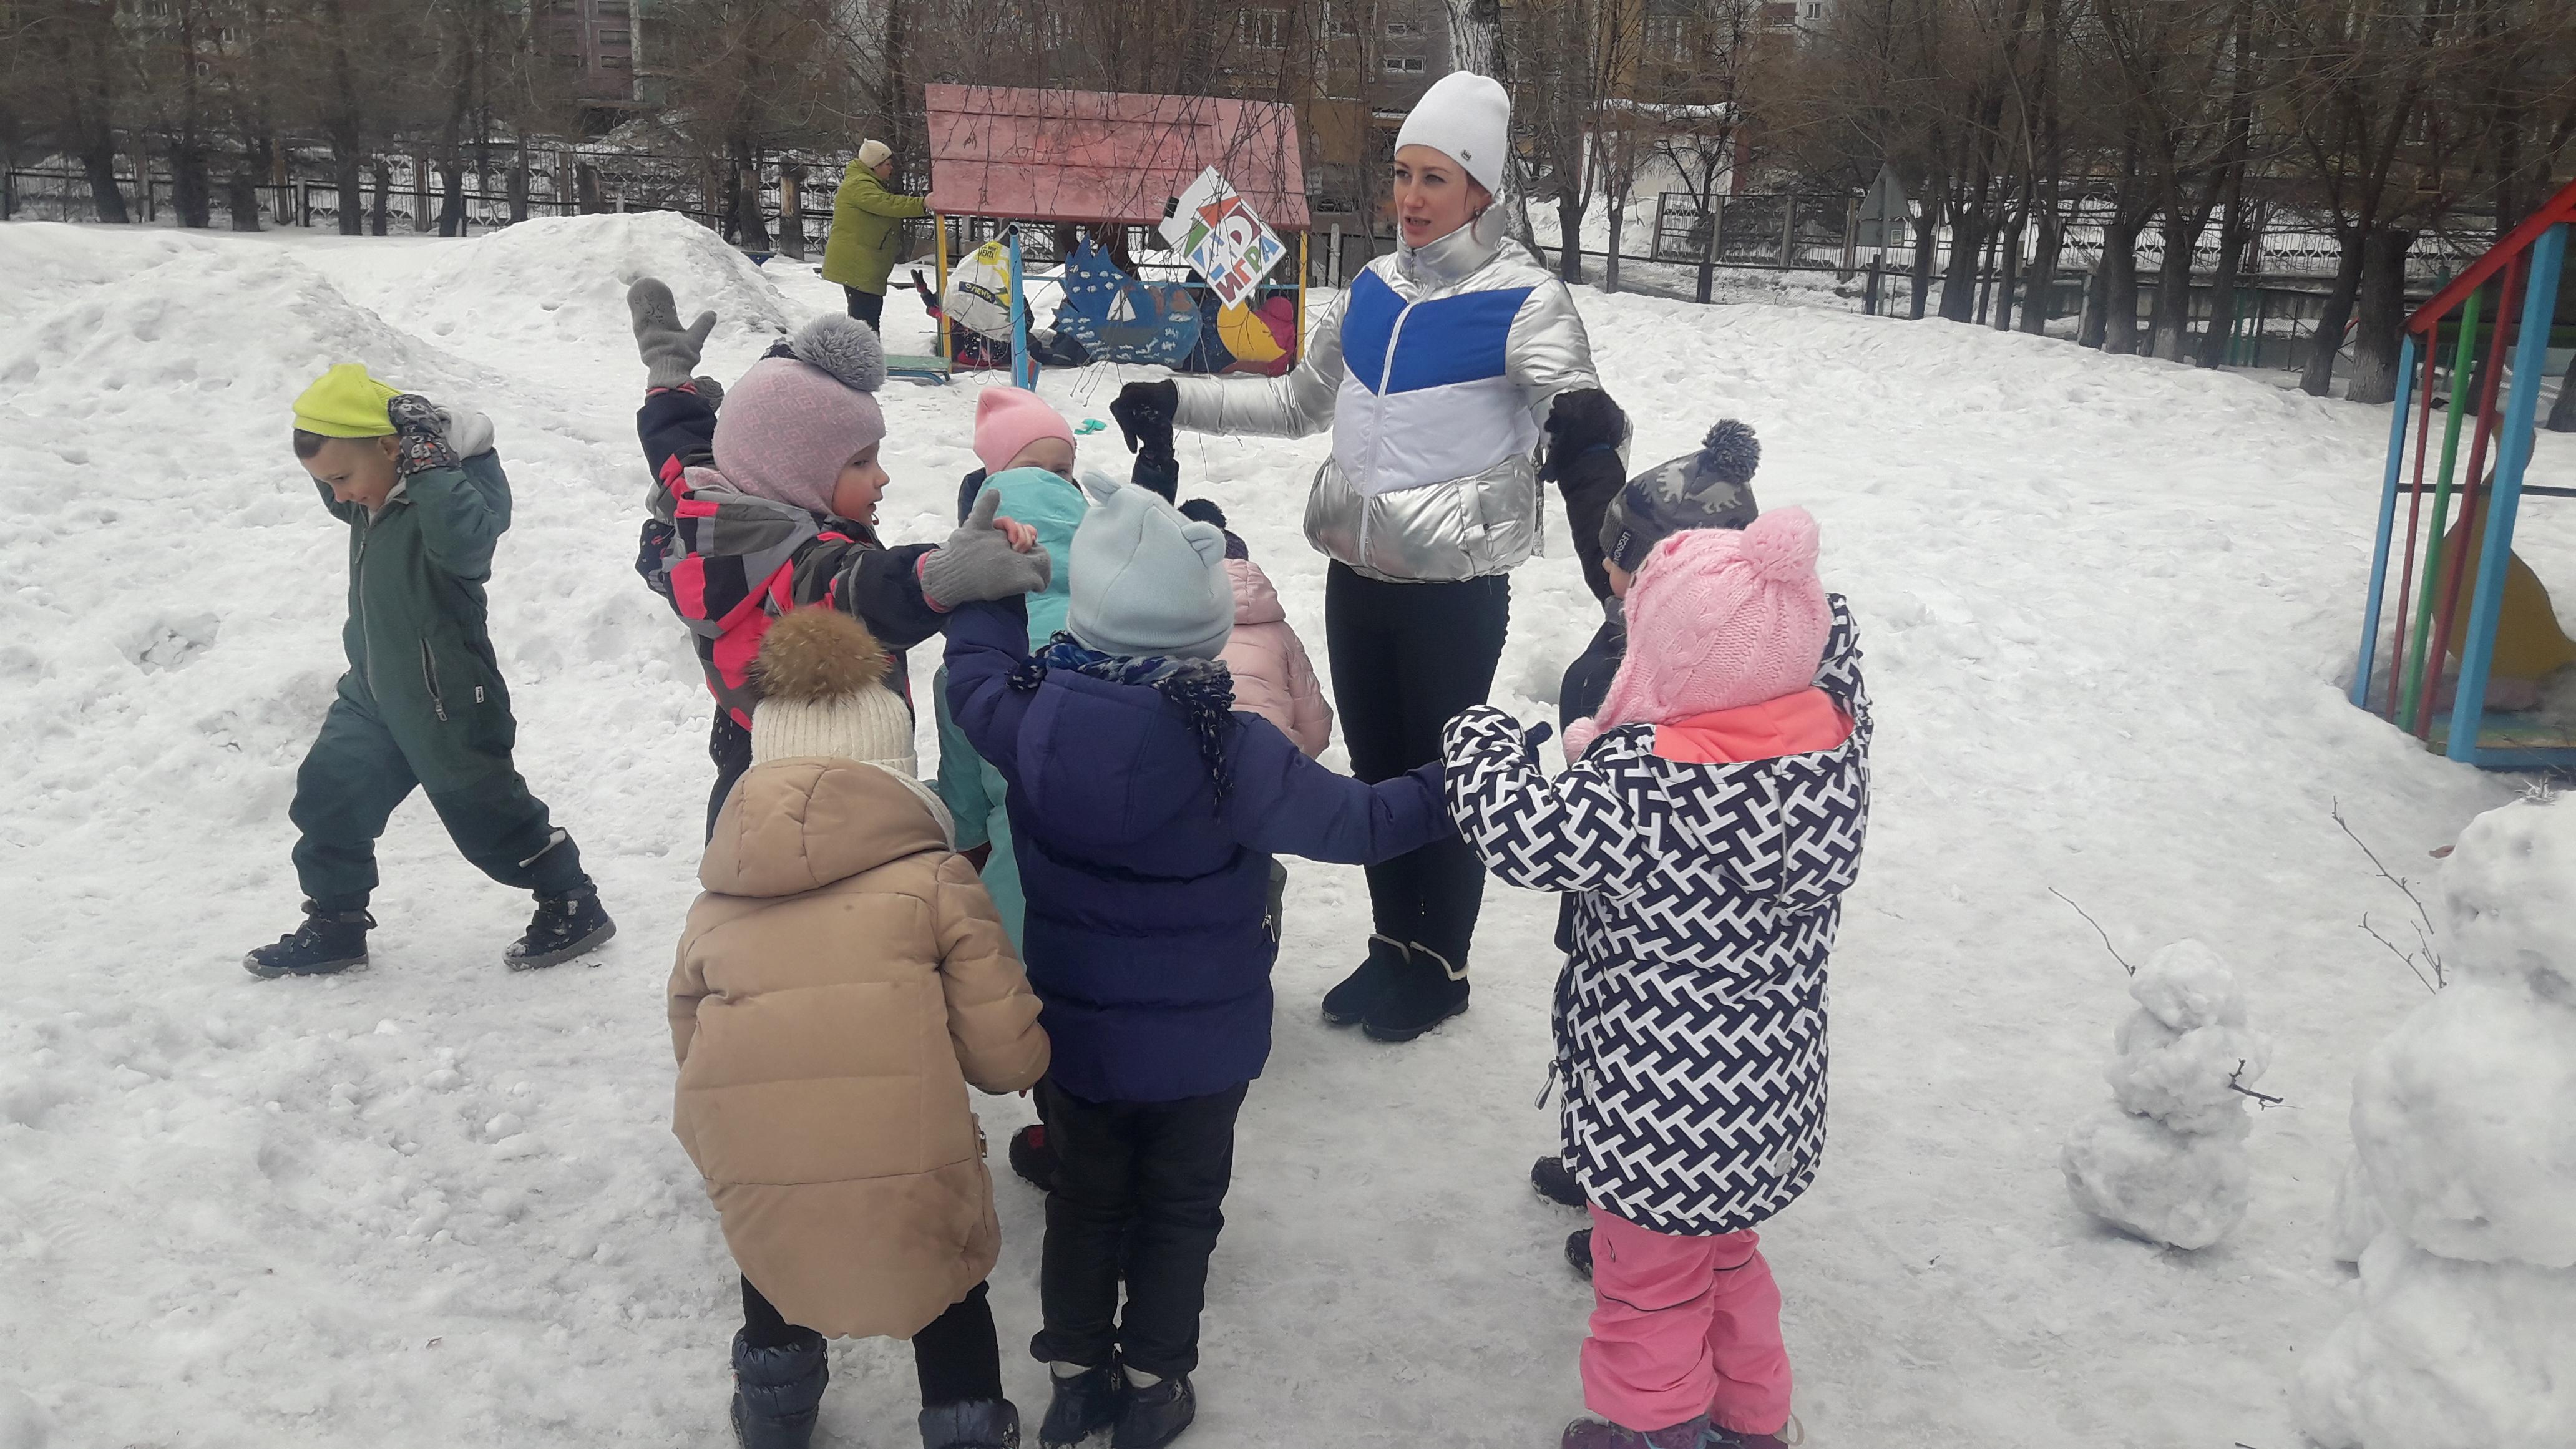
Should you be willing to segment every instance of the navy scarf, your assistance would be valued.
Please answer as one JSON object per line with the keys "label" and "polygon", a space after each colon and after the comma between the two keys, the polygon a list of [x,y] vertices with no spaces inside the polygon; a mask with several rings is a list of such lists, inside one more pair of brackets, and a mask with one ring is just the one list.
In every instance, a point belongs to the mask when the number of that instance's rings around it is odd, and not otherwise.
{"label": "navy scarf", "polygon": [[1035,691],[1049,670],[1064,670],[1112,684],[1148,686],[1183,709],[1210,779],[1216,803],[1221,807],[1230,790],[1230,769],[1223,750],[1224,731],[1231,725],[1234,696],[1230,670],[1222,661],[1169,656],[1132,657],[1106,654],[1079,644],[1069,633],[1058,632],[1045,649],[1014,671],[1009,681],[1013,689]]}

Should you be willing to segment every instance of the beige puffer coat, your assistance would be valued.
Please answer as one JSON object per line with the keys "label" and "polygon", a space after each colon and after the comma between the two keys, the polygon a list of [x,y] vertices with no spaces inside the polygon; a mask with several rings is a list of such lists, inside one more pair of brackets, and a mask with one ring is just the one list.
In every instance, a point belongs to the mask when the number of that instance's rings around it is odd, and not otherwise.
{"label": "beige puffer coat", "polygon": [[738,1266],[787,1321],[833,1336],[911,1336],[987,1277],[998,1257],[999,1233],[981,1135],[965,1087],[1001,1094],[1034,1085],[1050,1061],[1036,1000],[973,867],[951,850],[949,830],[928,789],[873,765],[818,757],[762,763],[744,775],[721,812],[699,874],[706,891],[689,911],[667,997],[679,1069],[674,1130],[703,1176]]}
{"label": "beige puffer coat", "polygon": [[1225,561],[1237,606],[1233,631],[1221,657],[1235,680],[1235,708],[1260,715],[1276,725],[1303,754],[1315,758],[1329,744],[1333,717],[1302,643],[1289,625],[1273,585],[1259,567],[1247,558],[1230,557]]}

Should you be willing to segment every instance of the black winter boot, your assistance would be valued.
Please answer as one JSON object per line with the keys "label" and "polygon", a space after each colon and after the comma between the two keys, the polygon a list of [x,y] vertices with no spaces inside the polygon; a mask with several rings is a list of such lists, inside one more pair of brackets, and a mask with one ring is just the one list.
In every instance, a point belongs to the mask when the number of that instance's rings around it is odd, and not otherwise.
{"label": "black winter boot", "polygon": [[1469,986],[1463,966],[1454,967],[1439,953],[1417,942],[1408,944],[1408,962],[1366,1011],[1364,1030],[1371,1039],[1392,1043],[1409,1042],[1468,1008]]}
{"label": "black winter boot", "polygon": [[782,1347],[753,1347],[739,1331],[731,1348],[736,1387],[730,1418],[740,1449],[809,1449],[829,1373],[824,1340],[818,1334]]}
{"label": "black winter boot", "polygon": [[1561,1439],[1560,1449],[1700,1449],[1710,1426],[1708,1416],[1704,1414],[1682,1423],[1651,1431],[1640,1431],[1597,1420],[1578,1420],[1568,1425]]}
{"label": "black winter boot", "polygon": [[1579,1184],[1558,1156],[1552,1154],[1538,1159],[1531,1170],[1531,1180],[1534,1191],[1544,1200],[1566,1207],[1581,1208],[1587,1206],[1587,1200]]}
{"label": "black winter boot", "polygon": [[1195,1416],[1195,1394],[1187,1375],[1176,1375],[1147,1387],[1131,1387],[1119,1412],[1112,1435],[1112,1449],[1162,1449],[1190,1426]]}
{"label": "black winter boot", "polygon": [[1069,1378],[1051,1375],[1052,1398],[1039,1432],[1041,1449],[1068,1449],[1118,1421],[1129,1389],[1116,1363],[1088,1370]]}
{"label": "black winter boot", "polygon": [[1383,935],[1371,936],[1368,956],[1361,965],[1323,997],[1322,1014],[1328,1024],[1339,1026],[1357,1024],[1367,1019],[1371,1009],[1409,964],[1408,947]]}
{"label": "black winter boot", "polygon": [[305,919],[297,929],[271,945],[255,949],[243,957],[243,965],[250,973],[267,980],[286,975],[313,976],[334,974],[367,962],[366,933],[377,924],[365,909],[330,912],[309,899],[304,903]]}
{"label": "black winter boot", "polygon": [[1014,1173],[1043,1192],[1053,1192],[1059,1158],[1048,1141],[1045,1124],[1037,1123],[1026,1126],[1011,1137],[1007,1150],[1009,1164]]}
{"label": "black winter boot", "polygon": [[600,905],[595,887],[586,887],[562,898],[540,897],[526,933],[504,953],[507,969],[517,971],[548,967],[588,953],[615,936],[615,924]]}
{"label": "black winter boot", "polygon": [[922,1410],[918,1419],[925,1449],[1020,1449],[1020,1422],[1015,1406],[1005,1400],[987,1400],[946,1405]]}
{"label": "black winter boot", "polygon": [[1586,1228],[1571,1233],[1565,1243],[1565,1255],[1569,1263],[1584,1280],[1590,1281],[1593,1276],[1592,1229]]}

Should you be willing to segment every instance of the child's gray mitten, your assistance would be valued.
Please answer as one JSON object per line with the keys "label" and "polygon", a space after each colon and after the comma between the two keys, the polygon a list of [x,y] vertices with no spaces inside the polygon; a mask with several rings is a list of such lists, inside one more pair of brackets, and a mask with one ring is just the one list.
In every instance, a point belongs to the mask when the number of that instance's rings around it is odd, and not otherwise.
{"label": "child's gray mitten", "polygon": [[1013,549],[1006,534],[995,526],[1001,499],[998,491],[988,490],[980,495],[968,516],[938,549],[922,558],[919,577],[924,597],[943,611],[966,602],[1000,599],[1045,590],[1051,578],[1051,558],[1042,547],[1023,553]]}
{"label": "child's gray mitten", "polygon": [[633,329],[641,359],[648,368],[648,388],[687,386],[718,315],[711,310],[704,312],[685,329],[680,326],[675,299],[667,284],[650,276],[638,278],[629,288],[628,297]]}

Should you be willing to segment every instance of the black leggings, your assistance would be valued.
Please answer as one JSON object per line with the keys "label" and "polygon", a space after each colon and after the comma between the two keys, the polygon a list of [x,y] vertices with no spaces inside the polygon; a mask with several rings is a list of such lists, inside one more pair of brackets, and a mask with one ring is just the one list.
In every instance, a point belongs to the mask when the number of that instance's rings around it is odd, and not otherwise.
{"label": "black leggings", "polygon": [[[980,1283],[911,1339],[923,1407],[933,1408],[962,1403],[997,1401],[1003,1398],[998,1342],[986,1284]],[[775,1348],[820,1341],[819,1333],[788,1323],[747,1278],[742,1279],[745,1339],[753,1348]]]}
{"label": "black leggings", "polygon": [[[1487,699],[1506,635],[1509,612],[1508,578],[1502,574],[1452,582],[1390,583],[1372,580],[1336,561],[1327,568],[1326,617],[1329,666],[1353,775],[1364,782],[1377,783],[1439,758],[1442,727],[1456,714]],[[1466,844],[1453,838],[1367,869],[1375,932],[1392,940],[1426,946],[1463,972],[1481,904],[1485,872]]]}

